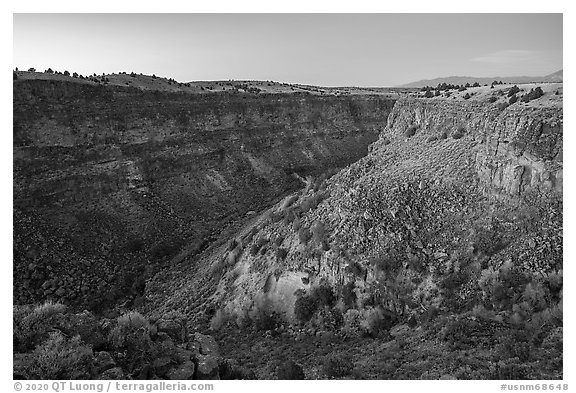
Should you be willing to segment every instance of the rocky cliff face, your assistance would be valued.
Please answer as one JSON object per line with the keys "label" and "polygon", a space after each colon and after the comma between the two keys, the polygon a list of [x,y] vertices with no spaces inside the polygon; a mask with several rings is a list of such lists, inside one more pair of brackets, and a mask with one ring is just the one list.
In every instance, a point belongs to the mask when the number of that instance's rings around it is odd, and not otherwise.
{"label": "rocky cliff face", "polygon": [[[294,305],[299,296],[326,282],[344,302],[353,300],[347,307],[382,307],[397,316],[414,314],[437,307],[461,307],[478,293],[478,279],[488,267],[496,269],[507,263],[531,274],[556,271],[562,267],[562,99],[514,105],[504,109],[488,102],[408,99],[397,102],[380,137],[370,148],[370,154],[344,169],[327,181],[313,184],[273,207],[265,215],[246,226],[230,244],[205,256],[211,272],[221,274],[218,289],[211,299],[215,305],[234,315],[246,316],[256,308],[273,307],[294,322]],[[191,288],[183,284],[170,298],[171,306],[192,297]],[[447,279],[457,274],[455,288],[445,289]],[[157,294],[151,290],[150,299],[157,302]]]}
{"label": "rocky cliff face", "polygon": [[[392,135],[400,135],[411,127],[416,127],[418,133],[431,138],[440,138],[445,131],[449,137],[460,132],[475,142],[474,151],[476,156],[475,167],[482,190],[488,194],[501,197],[507,196],[516,197],[528,192],[535,192],[542,195],[562,192],[562,132],[563,122],[561,105],[549,105],[545,107],[533,105],[514,105],[503,110],[489,104],[476,102],[424,101],[400,101],[389,118],[388,127]],[[382,146],[382,140],[375,145]],[[451,167],[447,161],[445,167]]]}
{"label": "rocky cliff face", "polygon": [[109,293],[111,297],[141,293],[144,277],[150,265],[171,257],[183,249],[187,255],[202,249],[231,222],[243,219],[247,212],[258,211],[287,192],[302,187],[298,177],[315,176],[340,168],[362,157],[382,129],[394,101],[384,96],[324,97],[299,94],[254,95],[250,94],[195,94],[142,91],[137,89],[56,81],[29,80],[14,82],[14,136],[15,302],[22,303],[50,298],[73,304],[84,304],[93,292]]}

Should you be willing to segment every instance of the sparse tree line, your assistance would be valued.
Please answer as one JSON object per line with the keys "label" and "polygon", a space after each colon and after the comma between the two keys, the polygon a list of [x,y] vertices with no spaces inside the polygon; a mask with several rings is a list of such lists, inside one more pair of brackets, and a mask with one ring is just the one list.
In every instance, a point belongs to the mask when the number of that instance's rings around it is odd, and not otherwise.
{"label": "sparse tree line", "polygon": [[[95,72],[93,75],[85,76],[76,72],[70,73],[69,71],[65,70],[62,72],[48,68],[43,72],[47,74],[60,75],[71,77],[78,79],[86,80],[91,81],[97,83],[102,83],[106,84],[110,82],[109,78],[103,73],[99,77]],[[18,79],[17,72],[20,70],[16,67],[13,74],[13,78],[14,80]],[[35,68],[32,67],[27,70],[29,72],[37,72]]]}
{"label": "sparse tree line", "polygon": [[526,103],[532,100],[537,99],[544,95],[543,90],[539,86],[530,90],[529,92],[520,96],[516,95],[521,91],[515,84],[509,91],[507,95],[509,98],[508,103],[511,105],[515,103],[519,100],[522,102]]}
{"label": "sparse tree line", "polygon": [[[95,73],[89,76],[85,76],[76,72],[71,73],[66,70],[62,72],[51,69],[53,68],[49,68],[44,71],[45,74],[61,75],[84,80],[90,81],[95,83],[99,83],[108,84],[111,80],[104,73],[100,76]],[[191,83],[181,83],[172,78],[166,78],[169,85],[174,84],[180,86],[191,87]],[[17,72],[20,70],[16,67],[13,73],[13,80],[17,80],[18,78]],[[132,71],[129,75],[134,78],[139,75],[142,76],[142,73],[138,74]],[[33,66],[26,71],[31,72],[38,72]],[[119,72],[118,75],[128,75],[127,72]],[[152,78],[155,79],[159,78],[153,73]]]}
{"label": "sparse tree line", "polygon": [[[457,84],[443,83],[438,84],[436,87],[428,86],[423,87],[419,90],[424,93],[424,98],[430,98],[440,96],[444,91],[447,98],[451,95],[451,90],[455,90],[459,92],[465,91],[469,88],[481,87],[481,84],[478,82],[471,83],[473,84],[468,83],[460,85]],[[491,88],[494,88],[495,85],[501,85],[504,83],[501,81],[496,81],[496,80],[491,83]],[[466,94],[465,99],[471,98],[469,97],[472,95]],[[488,84],[484,84],[484,86],[488,86]]]}
{"label": "sparse tree line", "polygon": [[[518,94],[523,91],[516,85],[506,90],[497,91],[499,96],[507,95],[507,106],[511,105],[519,101],[525,103],[527,103],[543,96],[544,92],[540,86],[530,89],[530,91],[522,95]],[[442,84],[438,84],[436,88],[428,86],[423,87],[420,91],[425,92],[423,96],[425,98],[431,98],[439,96],[444,92],[444,97],[449,97],[453,93],[449,90],[456,90],[460,92],[465,91],[470,87],[480,87],[480,83],[476,82],[472,84],[468,83],[464,85],[455,85],[443,83]],[[493,95],[487,100],[491,103],[496,102],[499,98],[495,95]],[[475,93],[470,93],[468,92],[462,97],[466,100],[470,99]],[[503,81],[494,81],[491,85],[491,89],[496,85],[502,85]]]}
{"label": "sparse tree line", "polygon": [[[260,88],[246,83],[238,82],[234,80],[230,80],[225,82],[215,82],[215,86],[200,86],[200,91],[216,91],[221,88],[222,91],[229,90],[236,93],[243,92],[253,94],[258,94],[264,91]],[[106,84],[110,83],[110,79],[104,73],[100,76],[95,73],[89,76],[85,76],[76,72],[71,73],[66,70],[62,72],[49,68],[44,71],[46,74],[61,75],[93,82]],[[271,81],[266,81],[268,87],[278,84],[280,86],[289,87],[293,92],[297,88],[302,90],[318,92],[324,94],[325,92],[317,88],[298,86],[287,83],[279,83]],[[163,79],[167,81],[168,85],[176,85],[180,87],[192,87],[192,83],[181,83],[172,78],[162,78],[152,73],[151,79]],[[128,75],[133,78],[140,76],[145,76],[141,73],[138,74],[134,72],[119,72],[118,75]],[[18,70],[17,66],[13,72],[13,80],[18,80]],[[32,67],[27,70],[29,72],[37,72],[36,68]],[[348,94],[345,92],[336,92],[335,95]],[[124,83],[130,85],[130,81]]]}

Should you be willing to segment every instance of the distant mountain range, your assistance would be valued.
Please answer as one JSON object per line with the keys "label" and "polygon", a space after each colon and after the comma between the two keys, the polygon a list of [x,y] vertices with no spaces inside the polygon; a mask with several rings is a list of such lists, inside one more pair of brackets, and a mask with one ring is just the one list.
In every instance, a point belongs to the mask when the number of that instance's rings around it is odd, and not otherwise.
{"label": "distant mountain range", "polygon": [[426,86],[436,86],[439,84],[444,83],[458,85],[477,82],[481,84],[489,84],[496,80],[506,83],[513,83],[518,84],[536,82],[545,82],[549,83],[558,82],[563,82],[563,70],[558,71],[548,75],[539,77],[531,76],[493,77],[480,77],[458,76],[453,76],[437,78],[429,80],[422,80],[398,86],[396,87],[414,88],[418,88]]}

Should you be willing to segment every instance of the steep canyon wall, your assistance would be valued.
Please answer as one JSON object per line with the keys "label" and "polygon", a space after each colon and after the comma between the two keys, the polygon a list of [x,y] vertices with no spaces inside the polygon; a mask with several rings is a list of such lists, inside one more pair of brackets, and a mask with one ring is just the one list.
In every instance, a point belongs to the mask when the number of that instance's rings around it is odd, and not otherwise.
{"label": "steep canyon wall", "polygon": [[60,81],[15,81],[13,106],[14,220],[14,248],[15,302],[24,303],[49,298],[72,304],[85,304],[96,293],[109,293],[110,301],[125,294],[140,294],[149,265],[168,260],[184,248],[191,254],[201,249],[230,223],[242,218],[251,211],[257,211],[286,193],[304,186],[298,177],[316,176],[336,170],[361,158],[384,127],[395,100],[382,96],[327,97],[298,94],[259,95],[236,93],[189,94],[139,90],[135,88],[91,85]]}

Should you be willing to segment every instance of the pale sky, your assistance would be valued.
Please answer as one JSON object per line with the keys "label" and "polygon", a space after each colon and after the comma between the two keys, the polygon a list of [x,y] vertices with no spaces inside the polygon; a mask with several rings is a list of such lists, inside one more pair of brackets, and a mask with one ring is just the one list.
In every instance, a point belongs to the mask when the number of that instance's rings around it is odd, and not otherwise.
{"label": "pale sky", "polygon": [[252,79],[331,86],[393,86],[418,80],[447,76],[542,76],[562,69],[562,14],[14,14],[13,66],[25,70],[33,66],[41,72],[47,68],[84,74],[126,71],[170,77],[182,82],[201,80]]}

